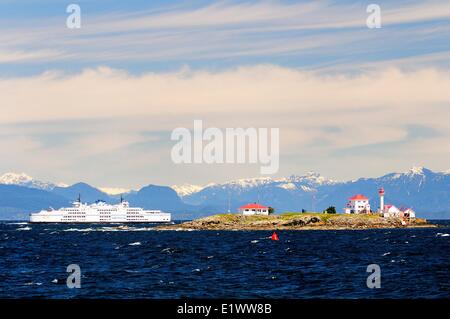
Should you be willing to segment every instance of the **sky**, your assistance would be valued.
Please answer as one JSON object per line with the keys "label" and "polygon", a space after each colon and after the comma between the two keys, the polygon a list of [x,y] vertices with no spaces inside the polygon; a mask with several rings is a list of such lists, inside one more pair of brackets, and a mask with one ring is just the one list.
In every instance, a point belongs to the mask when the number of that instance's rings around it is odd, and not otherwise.
{"label": "sky", "polygon": [[[450,144],[450,1],[223,1],[72,1],[81,7],[81,28],[69,29],[66,25],[68,2],[52,0],[22,1],[0,0],[0,150],[0,172],[24,172],[39,179],[69,184],[82,181],[101,187],[138,188],[148,184],[203,184],[260,176],[260,164],[175,164],[171,159],[171,132],[178,127],[192,129],[194,120],[202,120],[204,127],[231,128],[280,128],[280,166],[273,178],[315,171],[335,180],[347,180],[404,171],[413,166],[423,166],[438,171],[449,170]],[[373,2],[381,7],[381,28],[368,28],[366,7]]]}

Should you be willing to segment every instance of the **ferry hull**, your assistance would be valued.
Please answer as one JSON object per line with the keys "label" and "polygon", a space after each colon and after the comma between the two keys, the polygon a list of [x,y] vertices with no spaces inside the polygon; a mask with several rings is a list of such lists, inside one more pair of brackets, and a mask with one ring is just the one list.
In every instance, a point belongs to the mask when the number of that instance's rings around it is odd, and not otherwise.
{"label": "ferry hull", "polygon": [[121,200],[120,204],[110,205],[103,201],[97,201],[92,205],[83,204],[79,198],[71,207],[64,207],[57,210],[51,209],[47,210],[43,210],[37,213],[30,214],[30,223],[167,223],[171,221],[171,214],[158,210],[147,210],[137,207],[130,207],[129,202]]}
{"label": "ferry hull", "polygon": [[101,220],[95,217],[78,218],[70,220],[64,220],[62,215],[53,216],[47,215],[30,214],[30,223],[103,223],[107,224],[112,223],[167,223],[171,222],[171,215],[167,213],[156,216],[147,216],[143,219],[139,220],[130,220],[126,218],[112,218],[109,220]]}

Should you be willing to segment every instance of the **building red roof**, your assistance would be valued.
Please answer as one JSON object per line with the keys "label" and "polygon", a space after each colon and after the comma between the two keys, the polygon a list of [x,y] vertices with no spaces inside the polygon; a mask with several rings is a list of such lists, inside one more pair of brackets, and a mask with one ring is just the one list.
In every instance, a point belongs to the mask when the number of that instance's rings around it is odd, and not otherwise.
{"label": "building red roof", "polygon": [[369,199],[361,194],[358,194],[350,198],[348,199],[350,200],[367,200]]}
{"label": "building red roof", "polygon": [[240,209],[268,209],[269,207],[255,203],[251,203],[253,204],[248,204],[240,207]]}

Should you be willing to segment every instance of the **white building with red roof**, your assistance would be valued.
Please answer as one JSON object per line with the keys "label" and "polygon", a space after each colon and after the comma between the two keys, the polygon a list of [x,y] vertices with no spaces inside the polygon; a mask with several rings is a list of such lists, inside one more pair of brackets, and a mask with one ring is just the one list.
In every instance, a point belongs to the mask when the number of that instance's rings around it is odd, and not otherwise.
{"label": "white building with red roof", "polygon": [[371,211],[369,200],[368,198],[361,194],[357,194],[349,199],[347,204],[345,208],[344,209],[344,213],[349,214],[353,214],[370,213]]}
{"label": "white building with red roof", "polygon": [[251,203],[253,204],[249,204],[239,207],[239,213],[243,214],[244,215],[269,215],[269,208],[270,207],[255,203]]}
{"label": "white building with red roof", "polygon": [[383,213],[383,217],[389,218],[390,217],[400,217],[400,212],[401,214],[400,208],[399,210],[396,206],[389,204],[388,205],[384,205]]}
{"label": "white building with red roof", "polygon": [[380,188],[378,192],[379,192],[380,200],[380,209],[377,211],[382,214],[383,217],[387,218],[398,217],[396,218],[408,219],[410,220],[415,218],[416,214],[412,208],[400,208],[400,209],[395,206],[391,204],[384,205],[384,197],[385,193],[384,188]]}
{"label": "white building with red roof", "polygon": [[383,217],[387,218],[394,217],[398,217],[404,219],[414,219],[416,215],[415,211],[411,208],[403,208],[399,209],[393,205],[385,205],[385,208],[383,212]]}
{"label": "white building with red roof", "polygon": [[404,218],[415,219],[416,215],[415,211],[411,208],[406,208],[408,209],[403,210],[403,216]]}

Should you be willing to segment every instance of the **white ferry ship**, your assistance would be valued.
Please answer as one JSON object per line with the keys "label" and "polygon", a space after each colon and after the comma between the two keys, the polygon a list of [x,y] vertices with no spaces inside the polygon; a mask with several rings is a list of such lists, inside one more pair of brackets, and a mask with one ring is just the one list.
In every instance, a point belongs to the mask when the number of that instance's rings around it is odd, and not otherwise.
{"label": "white ferry ship", "polygon": [[85,204],[79,199],[73,203],[72,207],[62,208],[57,210],[51,209],[30,214],[30,222],[35,223],[142,223],[171,222],[171,214],[163,212],[159,210],[146,210],[136,207],[130,207],[128,202],[121,199],[120,204],[114,205],[110,205],[103,201],[98,201],[91,205]]}

